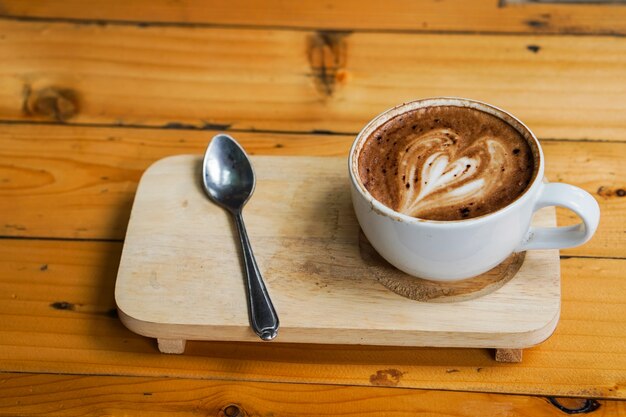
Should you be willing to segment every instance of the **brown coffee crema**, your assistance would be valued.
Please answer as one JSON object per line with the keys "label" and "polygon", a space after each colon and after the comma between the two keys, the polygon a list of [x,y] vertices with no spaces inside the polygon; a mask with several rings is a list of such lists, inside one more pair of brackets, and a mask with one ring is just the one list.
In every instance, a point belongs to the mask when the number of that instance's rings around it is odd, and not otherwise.
{"label": "brown coffee crema", "polygon": [[490,114],[471,108],[451,106],[436,106],[409,111],[393,118],[378,128],[365,141],[358,156],[358,169],[360,180],[375,199],[398,212],[421,219],[446,221],[469,219],[499,210],[513,201],[526,190],[535,173],[535,158],[528,142],[521,134],[506,122]]}

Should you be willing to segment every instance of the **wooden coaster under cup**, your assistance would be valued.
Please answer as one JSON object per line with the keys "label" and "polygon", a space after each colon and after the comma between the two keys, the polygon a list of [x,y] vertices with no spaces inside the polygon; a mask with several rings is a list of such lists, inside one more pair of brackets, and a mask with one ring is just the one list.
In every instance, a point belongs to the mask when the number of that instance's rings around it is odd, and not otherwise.
{"label": "wooden coaster under cup", "polygon": [[390,264],[378,254],[361,231],[359,235],[359,246],[363,260],[370,267],[372,275],[383,285],[395,293],[410,299],[422,302],[441,302],[445,303],[465,301],[483,296],[492,292],[503,286],[507,282],[514,277],[521,267],[525,258],[525,252],[512,254],[500,264],[485,273],[475,277],[459,281],[449,282],[438,282],[414,277],[399,270]]}
{"label": "wooden coaster under cup", "polygon": [[[281,326],[277,338],[271,342],[262,342],[249,327],[240,251],[235,229],[228,214],[208,200],[200,186],[201,156],[176,156],[159,161],[147,170],[139,184],[129,223],[116,284],[115,296],[121,321],[130,329],[145,336],[157,338],[160,351],[168,353],[183,353],[186,340],[240,341],[266,343],[306,343],[485,348],[497,348],[497,360],[520,361],[522,349],[539,344],[551,335],[558,321],[560,308],[560,279],[558,250],[528,251],[523,262],[517,256],[501,266],[505,273],[471,285],[472,292],[462,286],[472,282],[426,286],[390,268],[359,236],[360,229],[352,208],[345,158],[309,157],[251,157],[258,180],[256,190],[243,212],[253,249],[280,318]],[[555,226],[555,209],[547,208],[537,213],[532,223],[542,226]],[[426,303],[409,299],[388,290],[381,282],[411,296],[420,296]],[[510,268],[520,267],[515,275]]]}

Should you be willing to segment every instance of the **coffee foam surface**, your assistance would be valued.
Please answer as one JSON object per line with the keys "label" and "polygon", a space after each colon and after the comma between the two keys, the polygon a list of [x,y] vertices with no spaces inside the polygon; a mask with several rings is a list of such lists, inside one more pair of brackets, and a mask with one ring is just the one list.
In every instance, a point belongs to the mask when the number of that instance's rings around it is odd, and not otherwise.
{"label": "coffee foam surface", "polygon": [[432,220],[458,220],[476,217],[499,209],[510,203],[526,189],[534,173],[533,152],[525,138],[510,125],[490,114],[474,109],[449,106],[439,106],[412,111],[393,118],[375,131],[365,142],[358,157],[359,177],[372,196],[394,210],[410,216]]}

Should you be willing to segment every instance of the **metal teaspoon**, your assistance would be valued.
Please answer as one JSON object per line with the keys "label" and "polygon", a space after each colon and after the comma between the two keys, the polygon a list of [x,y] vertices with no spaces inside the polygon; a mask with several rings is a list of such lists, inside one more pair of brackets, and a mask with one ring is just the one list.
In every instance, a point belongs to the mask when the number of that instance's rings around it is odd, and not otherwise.
{"label": "metal teaspoon", "polygon": [[248,156],[238,143],[230,136],[223,134],[217,134],[210,142],[203,161],[202,177],[204,188],[211,200],[228,211],[233,215],[238,231],[245,263],[250,326],[262,340],[271,340],[276,337],[279,326],[279,320],[256,262],[246,231],[242,215],[242,209],[254,191],[255,185],[255,175]]}

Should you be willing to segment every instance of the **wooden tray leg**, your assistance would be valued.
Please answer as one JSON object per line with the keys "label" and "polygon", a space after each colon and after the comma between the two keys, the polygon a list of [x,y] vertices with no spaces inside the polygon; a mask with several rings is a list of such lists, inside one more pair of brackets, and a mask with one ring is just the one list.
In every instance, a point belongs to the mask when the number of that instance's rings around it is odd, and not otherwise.
{"label": "wooden tray leg", "polygon": [[495,359],[497,362],[512,363],[518,363],[522,362],[522,355],[523,349],[511,349],[497,348],[495,354]]}
{"label": "wooden tray leg", "polygon": [[159,351],[163,353],[174,354],[180,354],[184,353],[186,342],[186,340],[182,339],[167,339],[157,338],[158,347]]}

